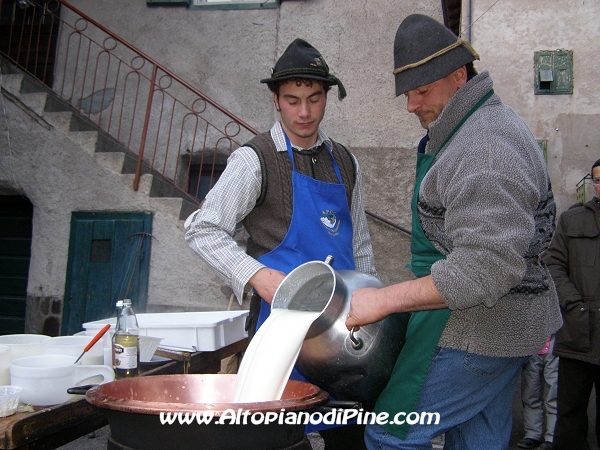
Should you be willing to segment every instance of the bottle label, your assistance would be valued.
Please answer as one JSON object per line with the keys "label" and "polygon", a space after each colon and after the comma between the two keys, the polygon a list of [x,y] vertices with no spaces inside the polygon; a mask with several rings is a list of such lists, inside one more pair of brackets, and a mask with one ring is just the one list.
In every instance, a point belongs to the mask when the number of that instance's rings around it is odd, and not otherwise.
{"label": "bottle label", "polygon": [[118,344],[114,344],[115,362],[115,369],[133,369],[137,368],[137,363],[138,359],[137,354],[137,346],[130,347],[126,347]]}

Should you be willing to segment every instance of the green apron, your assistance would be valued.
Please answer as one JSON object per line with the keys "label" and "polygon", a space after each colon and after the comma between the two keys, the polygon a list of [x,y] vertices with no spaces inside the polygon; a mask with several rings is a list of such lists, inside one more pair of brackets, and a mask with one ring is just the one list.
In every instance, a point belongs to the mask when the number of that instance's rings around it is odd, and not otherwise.
{"label": "green apron", "polygon": [[[409,413],[415,411],[423,384],[440,338],[450,315],[450,309],[419,311],[411,314],[406,335],[405,344],[397,360],[389,382],[377,400],[374,412],[388,412],[390,422],[398,412]],[[436,152],[431,154],[417,153],[416,179],[411,206],[412,213],[411,262],[408,266],[417,278],[429,275],[433,264],[437,261],[445,258],[426,237],[418,217],[417,205],[420,186],[440,150],[447,144],[468,118],[494,93],[491,89],[463,118],[452,131]],[[386,431],[401,439],[405,439],[410,425],[406,423],[400,425],[388,424],[383,426]]]}

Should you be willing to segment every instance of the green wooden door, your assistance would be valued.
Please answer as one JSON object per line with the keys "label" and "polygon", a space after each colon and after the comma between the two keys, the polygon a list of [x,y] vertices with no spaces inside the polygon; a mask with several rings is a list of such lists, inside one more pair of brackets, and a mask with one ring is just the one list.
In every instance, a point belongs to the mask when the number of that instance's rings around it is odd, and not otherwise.
{"label": "green wooden door", "polygon": [[115,305],[117,300],[129,297],[136,312],[144,312],[146,308],[150,256],[152,215],[144,213],[95,213],[73,212],[71,222],[71,231],[64,306],[62,321],[62,335],[72,334],[82,330],[82,323],[115,316]]}
{"label": "green wooden door", "polygon": [[20,196],[4,196],[0,197],[0,335],[23,333],[25,328],[25,314],[28,276],[31,251],[33,207],[28,200]]}

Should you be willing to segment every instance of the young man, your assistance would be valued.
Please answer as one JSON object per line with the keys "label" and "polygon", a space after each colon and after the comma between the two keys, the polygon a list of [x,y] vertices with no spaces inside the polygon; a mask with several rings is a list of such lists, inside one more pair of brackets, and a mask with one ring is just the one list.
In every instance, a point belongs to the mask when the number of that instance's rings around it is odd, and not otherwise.
{"label": "young man", "polygon": [[[324,260],[329,255],[333,256],[333,268],[337,270],[356,270],[375,275],[374,259],[362,199],[361,174],[357,160],[346,148],[330,139],[319,127],[325,112],[330,87],[337,84],[339,100],[346,96],[341,82],[331,74],[325,60],[317,50],[304,40],[296,39],[289,45],[272,70],[272,77],[260,81],[269,85],[275,106],[281,117],[268,132],[262,133],[232,153],[225,170],[199,210],[186,221],[189,225],[185,238],[192,249],[198,253],[233,290],[238,299],[242,298],[244,287],[249,284],[258,295],[253,295],[250,314],[259,324],[250,324],[250,329],[260,325],[268,318],[273,295],[286,274],[301,264],[313,260]],[[362,427],[344,427],[323,432],[326,448],[362,448]],[[249,235],[246,252],[233,240],[236,224],[241,221]],[[292,377],[299,377],[295,370]]]}
{"label": "young man", "polygon": [[[598,393],[600,385],[600,297],[600,159],[593,164],[590,172],[596,197],[584,204],[577,204],[561,214],[551,244],[543,258],[550,271],[558,292],[564,325],[556,334],[554,354],[559,357],[558,376],[557,418],[554,434],[553,450],[561,450],[590,448],[587,441],[588,429],[588,419],[587,410],[593,385]],[[600,444],[600,415],[598,415],[600,400],[596,400],[596,421],[595,432],[597,444]]]}
{"label": "young man", "polygon": [[[540,258],[554,230],[555,207],[544,160],[536,140],[523,121],[494,94],[492,81],[487,71],[477,75],[471,64],[478,56],[472,47],[435,20],[423,15],[410,15],[399,25],[394,44],[396,96],[405,95],[408,111],[415,114],[428,133],[420,146],[417,162],[417,176],[412,206],[413,218],[410,266],[417,279],[378,289],[355,289],[347,322],[348,328],[373,322],[395,312],[412,312],[405,343],[386,388],[377,401],[375,411],[390,414],[387,423],[366,426],[365,440],[368,448],[416,449],[430,447],[430,439],[445,432],[445,448],[500,450],[508,447],[511,429],[511,405],[520,368],[529,356],[541,350],[548,336],[556,331],[561,323],[556,293],[549,273]],[[439,414],[439,422],[427,420],[433,412]]]}

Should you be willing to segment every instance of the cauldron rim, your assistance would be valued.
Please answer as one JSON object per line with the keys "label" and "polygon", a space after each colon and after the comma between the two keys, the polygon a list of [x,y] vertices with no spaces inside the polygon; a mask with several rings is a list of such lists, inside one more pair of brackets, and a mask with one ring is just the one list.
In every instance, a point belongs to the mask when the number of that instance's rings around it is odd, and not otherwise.
{"label": "cauldron rim", "polygon": [[87,391],[86,398],[88,402],[100,408],[124,412],[153,415],[157,415],[163,412],[198,412],[203,411],[212,412],[216,418],[226,411],[237,410],[253,412],[290,411],[297,411],[310,409],[328,402],[329,395],[326,391],[311,383],[294,380],[288,381],[281,400],[262,402],[244,403],[218,402],[152,401],[147,399],[139,400],[129,398],[135,388],[142,389],[166,389],[180,386],[189,382],[213,384],[218,383],[229,387],[233,391],[236,374],[181,374],[179,375],[163,375],[145,376],[117,380],[94,387]]}

